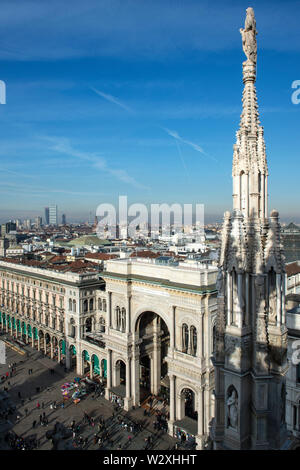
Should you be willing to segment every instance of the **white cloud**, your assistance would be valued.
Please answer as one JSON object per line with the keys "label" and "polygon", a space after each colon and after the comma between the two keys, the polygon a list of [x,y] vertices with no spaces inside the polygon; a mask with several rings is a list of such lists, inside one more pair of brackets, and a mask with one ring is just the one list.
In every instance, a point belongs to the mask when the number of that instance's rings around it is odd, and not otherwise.
{"label": "white cloud", "polygon": [[96,153],[87,152],[83,152],[76,149],[72,146],[68,139],[64,138],[50,137],[42,137],[51,143],[50,150],[52,150],[69,156],[78,158],[84,160],[89,163],[92,167],[107,173],[111,175],[120,181],[124,182],[133,186],[139,189],[149,190],[150,188],[139,182],[135,180],[135,178],[129,175],[126,170],[118,168],[113,168],[109,166],[104,158],[100,155]]}
{"label": "white cloud", "polygon": [[129,107],[123,103],[117,98],[109,94],[107,94],[103,92],[92,87],[90,87],[94,92],[106,100],[120,107],[129,112],[130,112],[134,111]]}

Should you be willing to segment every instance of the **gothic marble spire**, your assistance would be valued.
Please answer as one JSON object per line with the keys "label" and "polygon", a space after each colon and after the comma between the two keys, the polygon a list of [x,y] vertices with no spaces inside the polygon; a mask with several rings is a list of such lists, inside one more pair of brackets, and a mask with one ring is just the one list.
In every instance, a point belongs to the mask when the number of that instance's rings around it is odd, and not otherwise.
{"label": "gothic marble spire", "polygon": [[244,30],[241,28],[243,47],[247,60],[243,62],[243,78],[244,86],[240,127],[236,134],[233,156],[233,213],[226,212],[224,218],[217,285],[218,295],[218,311],[216,329],[216,347],[214,356],[215,372],[215,421],[213,429],[215,448],[256,449],[279,448],[282,444],[285,434],[284,420],[280,414],[282,398],[285,393],[286,354],[285,297],[285,271],[283,254],[280,239],[280,225],[277,211],[272,211],[268,219],[267,196],[267,186],[268,172],[263,128],[260,124],[255,86],[257,57],[256,24],[253,9],[248,7]]}
{"label": "gothic marble spire", "polygon": [[243,47],[247,60],[243,62],[243,77],[244,87],[242,101],[243,107],[240,122],[240,127],[236,134],[236,143],[234,146],[232,176],[233,176],[233,208],[241,212],[245,217],[258,218],[264,219],[267,215],[267,181],[268,171],[266,157],[263,127],[260,124],[255,84],[256,78],[257,44],[256,39],[257,32],[253,8],[248,8],[244,29],[239,29],[242,35]]}

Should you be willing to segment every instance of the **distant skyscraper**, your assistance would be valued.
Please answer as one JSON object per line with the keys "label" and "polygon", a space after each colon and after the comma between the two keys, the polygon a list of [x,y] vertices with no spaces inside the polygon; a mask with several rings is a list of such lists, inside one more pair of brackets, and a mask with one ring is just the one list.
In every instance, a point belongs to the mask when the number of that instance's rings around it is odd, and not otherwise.
{"label": "distant skyscraper", "polygon": [[35,224],[36,228],[40,228],[42,224],[42,217],[38,216],[35,218]]}
{"label": "distant skyscraper", "polygon": [[9,233],[9,232],[17,230],[16,229],[16,223],[10,221],[1,225],[1,236],[3,237]]}
{"label": "distant skyscraper", "polygon": [[45,207],[45,224],[48,225],[49,225],[49,207]]}
{"label": "distant skyscraper", "polygon": [[49,221],[50,225],[57,225],[57,205],[53,204],[49,206]]}
{"label": "distant skyscraper", "polygon": [[25,229],[26,229],[30,230],[31,228],[31,219],[28,219],[24,220],[24,225]]}
{"label": "distant skyscraper", "polygon": [[66,215],[64,214],[62,214],[62,225],[66,225]]}

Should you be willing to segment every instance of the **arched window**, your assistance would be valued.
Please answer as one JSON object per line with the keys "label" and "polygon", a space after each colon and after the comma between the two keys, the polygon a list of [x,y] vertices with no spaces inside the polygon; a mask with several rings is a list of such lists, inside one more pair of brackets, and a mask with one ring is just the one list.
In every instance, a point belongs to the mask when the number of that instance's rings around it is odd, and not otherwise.
{"label": "arched window", "polygon": [[120,307],[117,306],[115,310],[116,329],[119,330],[121,329],[121,312]]}
{"label": "arched window", "polygon": [[94,310],[94,300],[92,299],[90,299],[89,304],[89,310],[92,311]]}
{"label": "arched window", "polygon": [[73,312],[77,313],[76,312],[76,302],[77,301],[73,300]]}
{"label": "arched window", "polygon": [[99,322],[100,328],[100,332],[103,332],[104,334],[105,330],[105,321],[103,317],[101,315]]}
{"label": "arched window", "polygon": [[190,331],[191,350],[191,355],[195,356],[197,351],[197,331],[195,326],[191,326]]}
{"label": "arched window", "polygon": [[85,299],[83,303],[83,311],[85,314],[88,310],[88,301]]}
{"label": "arched window", "polygon": [[86,332],[91,332],[92,330],[92,320],[91,318],[87,318],[86,323]]}
{"label": "arched window", "polygon": [[189,339],[189,330],[187,325],[185,324],[183,324],[182,327],[182,352],[187,353],[188,349]]}
{"label": "arched window", "polygon": [[69,299],[69,310],[72,311],[72,301],[73,300]]}
{"label": "arched window", "polygon": [[102,300],[100,299],[98,299],[98,310],[102,310]]}
{"label": "arched window", "polygon": [[106,303],[106,299],[103,299],[102,306],[103,311],[106,312],[107,308]]}

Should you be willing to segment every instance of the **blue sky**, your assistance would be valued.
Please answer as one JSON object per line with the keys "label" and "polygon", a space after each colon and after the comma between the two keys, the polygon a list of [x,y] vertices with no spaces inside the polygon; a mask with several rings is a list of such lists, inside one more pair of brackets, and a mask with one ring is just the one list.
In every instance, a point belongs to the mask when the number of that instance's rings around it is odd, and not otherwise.
{"label": "blue sky", "polygon": [[69,2],[34,0],[0,0],[0,79],[6,82],[8,103],[0,106],[0,182],[0,219],[42,214],[45,206],[56,202],[61,213],[66,213],[69,220],[87,220],[89,211],[95,212],[97,205],[103,202],[116,203],[119,195],[127,195],[129,202],[205,203],[206,218],[221,218],[224,211],[232,207],[231,163],[233,145],[241,111],[243,53],[239,29],[244,23],[246,7],[254,6],[258,32],[258,66],[257,89],[261,120],[265,130],[269,171],[270,210],[274,207],[280,211],[282,220],[300,221],[299,198],[300,144],[300,105],[291,104],[292,82],[300,79],[300,1],[261,1],[143,0],[90,0]]}

